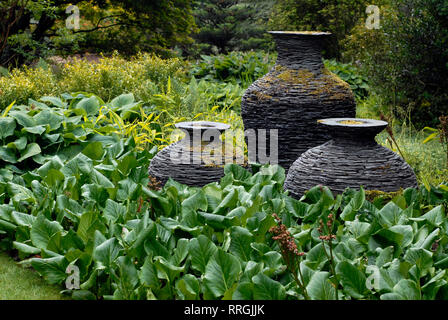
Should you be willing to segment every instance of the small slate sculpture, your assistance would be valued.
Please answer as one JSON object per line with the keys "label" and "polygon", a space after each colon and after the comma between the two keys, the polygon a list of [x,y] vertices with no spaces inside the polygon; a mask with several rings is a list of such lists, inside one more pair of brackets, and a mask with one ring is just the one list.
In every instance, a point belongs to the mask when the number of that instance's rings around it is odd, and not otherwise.
{"label": "small slate sculpture", "polygon": [[328,186],[334,193],[341,193],[348,187],[358,190],[361,185],[368,190],[378,190],[386,192],[392,192],[411,187],[418,187],[415,174],[410,166],[399,156],[389,149],[378,145],[374,139],[377,134],[387,127],[387,122],[369,119],[339,118],[319,120],[318,123],[329,128],[333,139],[324,144],[306,151],[292,164],[285,181],[284,188],[290,191],[291,196],[298,199],[308,190],[317,185]]}
{"label": "small slate sculpture", "polygon": [[349,85],[334,74],[328,71],[324,66],[321,54],[323,40],[331,34],[323,32],[293,32],[271,31],[277,45],[278,57],[275,67],[267,74],[253,83],[244,94],[242,100],[242,114],[245,130],[254,129],[257,135],[257,129],[267,129],[267,143],[257,147],[255,158],[249,153],[250,162],[266,163],[260,152],[269,157],[271,153],[269,135],[269,129],[278,129],[278,156],[279,164],[287,170],[300,154],[312,147],[322,144],[330,139],[325,127],[317,127],[316,120],[326,117],[355,117],[356,109],[354,97]]}
{"label": "small slate sculpture", "polygon": [[152,160],[149,169],[149,175],[155,178],[165,184],[170,177],[176,181],[183,184],[200,187],[212,182],[219,181],[224,175],[224,166],[226,158],[225,152],[223,152],[224,145],[219,136],[230,127],[229,125],[215,122],[199,121],[177,123],[175,126],[185,132],[186,136],[181,140],[161,150]]}

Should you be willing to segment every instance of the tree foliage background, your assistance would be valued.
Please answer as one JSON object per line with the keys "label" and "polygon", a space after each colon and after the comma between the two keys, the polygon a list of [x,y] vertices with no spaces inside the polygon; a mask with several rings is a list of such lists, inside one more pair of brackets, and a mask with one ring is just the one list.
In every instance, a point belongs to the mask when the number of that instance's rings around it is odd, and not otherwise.
{"label": "tree foliage background", "polygon": [[[45,56],[48,52],[55,53],[62,51],[76,52],[76,49],[105,51],[119,50],[124,53],[135,54],[140,50],[168,54],[169,47],[190,45],[193,40],[190,36],[196,28],[192,12],[190,0],[143,0],[139,1],[123,0],[91,0],[87,1],[73,0],[34,1],[28,0],[5,0],[0,3],[0,16],[5,17],[0,20],[0,64],[5,65],[25,63],[36,57]],[[68,30],[65,26],[65,20],[69,16],[65,11],[70,4],[79,6],[81,14],[80,20],[81,26],[80,30]]]}
{"label": "tree foliage background", "polygon": [[372,85],[373,90],[383,98],[383,104],[392,106],[392,112],[399,118],[409,121],[419,128],[428,125],[435,126],[438,122],[438,117],[448,112],[448,0],[391,0],[385,5],[381,7],[381,29],[368,29],[361,23],[355,28],[345,44],[345,56],[353,61],[357,61],[363,71],[368,77]]}
{"label": "tree foliage background", "polygon": [[272,29],[294,31],[294,30],[309,31],[325,31],[330,32],[334,35],[327,45],[325,56],[340,58],[342,53],[341,42],[346,37],[361,18],[365,18],[365,12],[367,4],[374,4],[375,1],[357,0],[325,0],[321,1],[313,0],[277,0],[269,24]]}
{"label": "tree foliage background", "polygon": [[203,53],[226,53],[237,50],[241,51],[255,49],[263,49],[268,50],[273,48],[272,38],[266,33],[269,16],[275,0],[259,0],[255,1],[247,0],[196,0],[194,3],[194,14],[196,19],[196,23],[200,28],[199,32],[194,36],[199,44],[199,51]]}

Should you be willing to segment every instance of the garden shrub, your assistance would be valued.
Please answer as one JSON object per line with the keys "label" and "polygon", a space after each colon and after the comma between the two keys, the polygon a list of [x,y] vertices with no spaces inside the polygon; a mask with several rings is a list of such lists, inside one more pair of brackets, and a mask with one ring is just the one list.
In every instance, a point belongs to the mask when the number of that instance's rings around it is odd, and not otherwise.
{"label": "garden shrub", "polygon": [[368,78],[372,88],[383,98],[385,104],[393,106],[392,113],[402,120],[409,120],[419,128],[437,125],[439,116],[447,113],[448,99],[448,48],[446,44],[448,40],[448,3],[444,0],[391,0],[389,5],[381,6],[381,28],[369,30],[365,27],[363,20],[354,30],[353,34],[348,39],[345,55],[358,63]]}
{"label": "garden shrub", "polygon": [[112,57],[100,59],[99,63],[87,63],[81,60],[76,60],[72,63],[65,65],[60,76],[61,80],[59,84],[61,92],[73,92],[82,91],[94,93],[107,100],[119,95],[124,92],[132,92],[139,99],[147,101],[152,94],[159,92],[165,88],[169,78],[174,79],[181,79],[184,75],[184,64],[179,58],[163,59],[151,54],[139,54],[129,60],[122,58],[118,54],[114,54]]}
{"label": "garden shrub", "polygon": [[190,55],[199,52],[204,54],[219,53],[227,53],[237,50],[245,51],[253,49],[263,49],[268,50],[273,48],[273,44],[272,37],[266,33],[267,24],[274,0],[259,0],[255,1],[249,0],[195,0],[193,3],[193,12],[195,17],[196,23],[199,28],[198,33],[194,35],[196,43],[193,47],[196,52],[188,48]]}
{"label": "garden shrub", "polygon": [[29,98],[36,99],[44,95],[57,95],[67,92],[89,92],[100,96],[107,101],[125,92],[132,92],[137,99],[147,101],[155,94],[165,90],[169,79],[184,81],[186,64],[179,58],[163,59],[151,54],[140,54],[128,60],[115,54],[110,57],[104,57],[97,62],[90,62],[80,59],[75,59],[64,65],[52,65],[44,64],[40,67],[30,68],[25,66],[19,69],[14,69],[9,76],[0,77],[0,110],[5,108],[14,100],[18,103],[27,104]]}
{"label": "garden shrub", "polygon": [[11,102],[15,101],[19,104],[28,102],[28,99],[37,99],[42,96],[56,94],[60,92],[56,76],[47,68],[34,68],[24,67],[20,69],[13,69],[8,75],[0,76],[0,111],[7,107]]}
{"label": "garden shrub", "polygon": [[369,94],[369,87],[367,79],[362,75],[360,70],[352,64],[346,63],[342,63],[335,60],[325,60],[325,64],[328,69],[350,85],[351,89],[355,95],[355,97],[359,100],[365,99]]}
{"label": "garden shrub", "polygon": [[276,59],[276,55],[263,52],[264,51],[251,51],[247,52],[232,52],[226,55],[218,55],[210,56],[202,55],[200,60],[192,66],[190,73],[194,76],[199,78],[237,83],[247,87],[253,82],[267,73],[274,64]]}

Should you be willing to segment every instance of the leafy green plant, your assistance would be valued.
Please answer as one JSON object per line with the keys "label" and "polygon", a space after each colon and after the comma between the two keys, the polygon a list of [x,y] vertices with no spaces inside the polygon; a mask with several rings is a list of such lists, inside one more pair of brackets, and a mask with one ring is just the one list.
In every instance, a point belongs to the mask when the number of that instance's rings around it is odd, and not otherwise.
{"label": "leafy green plant", "polygon": [[262,51],[251,51],[246,53],[240,52],[231,52],[226,55],[220,55],[210,56],[202,55],[199,62],[192,66],[191,73],[194,77],[212,80],[224,81],[242,85],[243,87],[247,87],[253,82],[268,72],[275,62],[275,55],[265,53]]}
{"label": "leafy green plant", "polygon": [[[278,242],[268,231],[277,224],[272,214],[276,212],[300,251],[306,253],[300,262],[301,282],[310,299],[445,299],[448,285],[445,269],[448,240],[446,236],[446,209],[448,202],[447,186],[406,190],[386,204],[366,201],[364,190],[349,190],[335,198],[326,187],[314,187],[298,202],[283,192],[284,170],[277,166],[254,166],[251,173],[237,165],[228,165],[220,182],[207,185],[202,188],[190,188],[171,180],[161,189],[150,189],[147,175],[148,151],[136,151],[132,137],[123,144],[102,139],[85,146],[81,153],[70,159],[60,160],[55,156],[40,168],[24,175],[3,173],[0,225],[3,247],[18,249],[24,264],[30,264],[51,283],[64,283],[67,265],[79,266],[81,277],[81,290],[68,291],[74,298],[135,299],[304,299],[303,292],[289,270]],[[331,236],[332,243],[322,243],[323,236]],[[325,232],[319,222],[331,228]]]}
{"label": "leafy green plant", "polygon": [[85,93],[76,93],[72,95],[65,93],[62,97],[44,96],[38,101],[30,99],[30,106],[11,104],[3,113],[0,118],[1,127],[0,132],[0,164],[13,167],[18,171],[34,168],[56,155],[63,159],[76,155],[84,145],[89,144],[92,139],[125,139],[133,136],[137,149],[143,149],[166,144],[164,137],[169,131],[163,132],[158,120],[159,116],[154,113],[147,113],[142,102],[137,102],[132,94],[123,94],[113,99],[107,104],[100,98],[94,95]]}
{"label": "leafy green plant", "polygon": [[274,0],[260,0],[256,1],[240,0],[195,0],[193,3],[193,12],[195,17],[196,23],[199,27],[198,33],[194,37],[197,42],[197,50],[203,53],[209,54],[213,52],[226,53],[237,50],[243,51],[254,49],[271,49],[273,45],[271,37],[266,33],[267,23]]}
{"label": "leafy green plant", "polygon": [[358,100],[362,100],[366,98],[369,94],[369,87],[367,79],[365,78],[357,68],[350,64],[346,63],[341,63],[335,60],[325,60],[325,65],[329,70],[348,83],[355,95]]}

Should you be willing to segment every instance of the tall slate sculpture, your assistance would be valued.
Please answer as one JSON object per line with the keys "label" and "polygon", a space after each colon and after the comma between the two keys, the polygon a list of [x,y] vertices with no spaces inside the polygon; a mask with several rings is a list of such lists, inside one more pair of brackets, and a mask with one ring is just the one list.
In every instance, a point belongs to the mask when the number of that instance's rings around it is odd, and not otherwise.
{"label": "tall slate sculpture", "polygon": [[387,127],[387,122],[369,119],[336,118],[320,120],[319,125],[329,127],[332,139],[324,144],[310,149],[301,155],[291,166],[284,184],[284,188],[289,191],[291,196],[298,199],[308,190],[317,185],[328,186],[334,193],[341,193],[348,187],[356,189],[362,186],[367,190],[376,190],[391,192],[418,186],[415,174],[410,166],[398,155],[389,149],[377,144],[374,137]]}
{"label": "tall slate sculpture", "polygon": [[260,79],[254,82],[247,90],[242,99],[242,116],[245,129],[253,129],[258,135],[258,129],[268,129],[266,145],[258,145],[256,155],[249,153],[249,161],[254,162],[265,163],[261,155],[270,155],[269,129],[278,129],[278,156],[279,164],[287,170],[300,154],[313,147],[330,140],[326,128],[317,126],[316,121],[321,118],[336,117],[355,117],[356,109],[354,96],[348,84],[325,68],[321,54],[323,40],[328,37],[331,33],[319,32],[293,32],[271,31],[277,45],[278,57],[276,64],[270,72]]}

